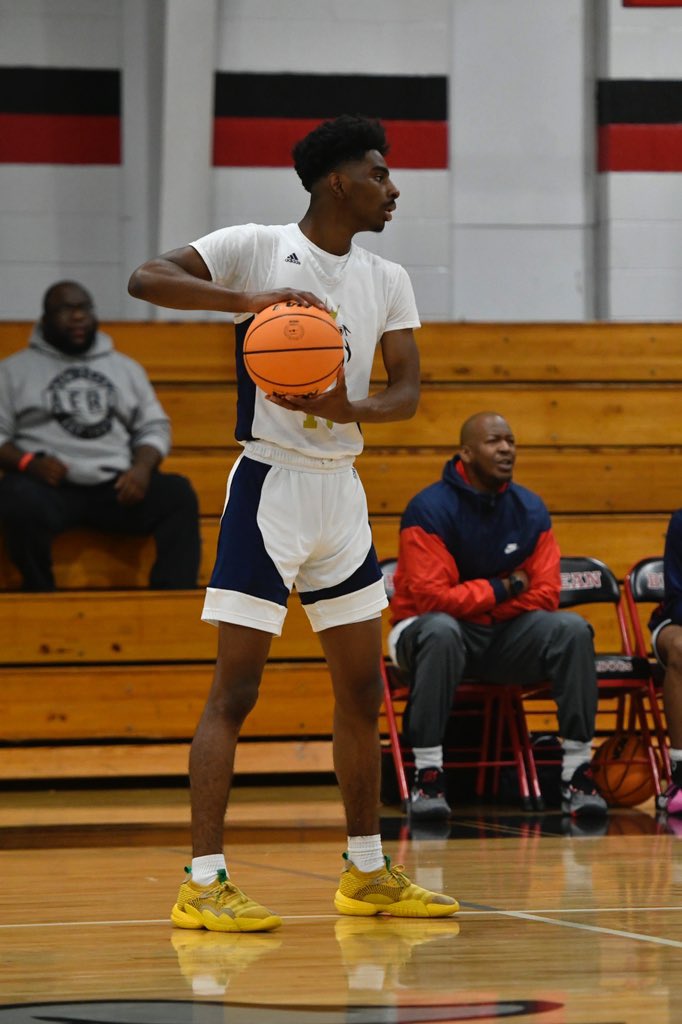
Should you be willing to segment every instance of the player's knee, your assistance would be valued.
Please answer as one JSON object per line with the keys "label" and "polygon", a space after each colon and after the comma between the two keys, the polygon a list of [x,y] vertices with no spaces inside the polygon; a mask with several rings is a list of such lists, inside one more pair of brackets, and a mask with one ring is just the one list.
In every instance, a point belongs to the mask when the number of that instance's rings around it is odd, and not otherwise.
{"label": "player's knee", "polygon": [[553,616],[553,624],[555,636],[560,642],[574,649],[583,648],[593,652],[594,646],[594,634],[589,622],[580,615],[571,613],[555,612]]}
{"label": "player's knee", "polygon": [[442,612],[436,612],[423,615],[420,620],[420,629],[422,641],[435,645],[450,646],[458,646],[462,644],[461,632],[457,621],[449,614]]}
{"label": "player's knee", "polygon": [[211,712],[234,725],[240,726],[257,703],[260,679],[255,676],[241,676],[219,686],[215,686],[209,698]]}
{"label": "player's knee", "polygon": [[383,695],[383,688],[379,673],[370,672],[363,680],[353,681],[351,685],[335,686],[336,713],[356,719],[362,719],[366,721],[373,721],[378,719]]}

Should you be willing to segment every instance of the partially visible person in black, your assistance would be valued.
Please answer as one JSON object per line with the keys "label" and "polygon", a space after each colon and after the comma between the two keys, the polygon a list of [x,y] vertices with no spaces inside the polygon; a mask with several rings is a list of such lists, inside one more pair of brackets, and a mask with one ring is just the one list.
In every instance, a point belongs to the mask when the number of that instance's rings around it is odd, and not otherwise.
{"label": "partially visible person in black", "polygon": [[64,281],[52,285],[44,296],[42,318],[33,331],[27,347],[0,362],[0,498],[0,520],[9,556],[20,572],[24,591],[43,592],[55,590],[51,548],[54,536],[72,528],[88,527],[114,533],[154,536],[158,553],[149,578],[152,589],[184,589],[197,587],[200,552],[198,501],[189,481],[181,475],[160,473],[157,469],[170,448],[170,423],[141,365],[115,350],[111,338],[99,331],[92,297],[76,282]]}
{"label": "partially visible person in black", "polygon": [[664,556],[664,600],[653,612],[649,624],[652,634],[652,647],[657,659],[665,672],[663,683],[663,698],[669,738],[669,754],[672,770],[671,786],[657,800],[657,807],[669,815],[682,816],[682,508],[672,514],[667,529]]}

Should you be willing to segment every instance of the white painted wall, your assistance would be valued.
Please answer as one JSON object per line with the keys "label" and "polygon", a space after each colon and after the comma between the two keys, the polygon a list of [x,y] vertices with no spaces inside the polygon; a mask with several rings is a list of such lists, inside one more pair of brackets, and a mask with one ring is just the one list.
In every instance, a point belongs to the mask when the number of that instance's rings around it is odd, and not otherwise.
{"label": "white painted wall", "polygon": [[[598,278],[600,282],[598,314],[604,319],[670,321],[682,320],[682,173],[635,173],[619,172],[601,175]],[[600,77],[618,79],[682,79],[682,8],[623,8],[619,0],[601,0],[600,21]]]}
{"label": "white painted wall", "polygon": [[550,0],[539,5],[535,0],[461,0],[454,4],[452,47],[453,202],[451,224],[454,260],[452,317],[459,319],[541,319],[580,320],[592,316],[592,267],[594,134],[593,73],[590,43],[590,5],[582,0]]}
{"label": "white painted wall", "polygon": [[[4,319],[32,318],[39,314],[41,297],[48,285],[61,278],[76,278],[94,293],[102,315],[114,316],[122,309],[121,276],[121,234],[124,221],[121,191],[121,168],[104,166],[82,167],[74,165],[0,165],[0,316]],[[122,65],[122,0],[0,0],[0,66],[30,65],[52,67],[118,68]]]}
{"label": "white painted wall", "polygon": [[682,319],[680,279],[681,175],[595,174],[595,77],[680,77],[682,9],[623,9],[619,0],[333,0],[41,0],[0,0],[0,64],[123,69],[123,166],[115,167],[0,165],[0,317],[21,319],[36,316],[42,290],[59,277],[77,277],[94,293],[102,318],[137,318],[159,314],[126,296],[126,280],[136,264],[166,247],[183,244],[212,226],[251,220],[282,222],[300,218],[308,199],[292,169],[211,168],[207,142],[213,70],[444,74],[450,79],[450,171],[393,170],[401,195],[397,217],[382,235],[361,237],[358,241],[404,264],[411,274],[423,319],[582,320],[597,314],[618,319]]}

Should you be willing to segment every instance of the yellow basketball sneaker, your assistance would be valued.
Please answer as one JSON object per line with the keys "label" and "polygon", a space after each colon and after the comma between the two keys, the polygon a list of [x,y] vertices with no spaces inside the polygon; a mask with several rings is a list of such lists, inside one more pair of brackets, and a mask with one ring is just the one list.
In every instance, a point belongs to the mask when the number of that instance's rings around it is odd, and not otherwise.
{"label": "yellow basketball sneaker", "polygon": [[450,916],[459,910],[459,904],[454,898],[426,890],[412,882],[406,877],[402,864],[391,869],[389,857],[385,857],[386,868],[366,873],[359,870],[349,859],[346,852],[343,856],[348,863],[341,875],[339,887],[333,900],[338,913],[354,916],[370,916],[382,913],[396,917],[418,918]]}
{"label": "yellow basketball sneaker", "polygon": [[[228,879],[225,870],[219,870],[217,880],[209,886],[200,886],[189,879],[180,886],[178,897],[171,913],[171,921],[176,927],[190,929],[206,928],[210,931],[237,932],[270,931],[282,925],[281,919],[269,910],[253,901]],[[191,869],[185,868],[186,872],[191,876]]]}

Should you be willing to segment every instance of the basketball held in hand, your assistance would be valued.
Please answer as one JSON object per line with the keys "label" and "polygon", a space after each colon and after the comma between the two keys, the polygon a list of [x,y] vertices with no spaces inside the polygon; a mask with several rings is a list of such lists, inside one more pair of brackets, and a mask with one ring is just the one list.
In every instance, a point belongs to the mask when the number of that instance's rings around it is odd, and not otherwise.
{"label": "basketball held in hand", "polygon": [[307,307],[293,303],[277,303],[256,314],[245,335],[243,350],[244,365],[249,375],[256,385],[267,393],[280,397],[295,396],[313,397],[322,394],[336,379],[344,361],[344,347],[342,334],[331,314],[315,307]]}
{"label": "basketball held in hand", "polygon": [[595,785],[608,804],[614,806],[632,807],[642,803],[654,795],[655,787],[646,745],[638,734],[616,733],[598,747],[592,759],[592,767]]}

